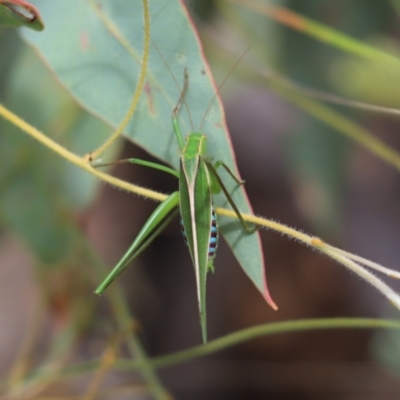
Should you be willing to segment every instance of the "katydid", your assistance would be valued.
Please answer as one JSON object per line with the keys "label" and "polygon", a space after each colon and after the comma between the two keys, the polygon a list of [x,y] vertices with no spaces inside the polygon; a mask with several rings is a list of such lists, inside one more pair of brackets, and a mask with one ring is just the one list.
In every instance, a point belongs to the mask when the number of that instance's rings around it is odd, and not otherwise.
{"label": "katydid", "polygon": [[161,170],[176,176],[179,180],[179,191],[173,193],[159,205],[147,221],[125,254],[106,278],[94,292],[100,295],[112,282],[155,238],[178,213],[178,205],[180,210],[182,232],[189,250],[195,271],[198,301],[203,342],[207,342],[206,313],[206,276],[209,270],[213,271],[213,263],[218,242],[217,220],[214,212],[212,195],[223,191],[228,201],[237,215],[243,228],[248,233],[255,232],[255,227],[247,225],[217,172],[218,167],[223,166],[239,186],[244,183],[233,174],[227,165],[220,160],[213,164],[206,157],[206,135],[200,132],[191,132],[184,140],[179,124],[178,115],[188,87],[188,75],[185,69],[184,86],[177,104],[172,115],[173,129],[181,151],[179,172],[173,169],[157,164],[138,159],[121,160],[117,163],[127,162]]}

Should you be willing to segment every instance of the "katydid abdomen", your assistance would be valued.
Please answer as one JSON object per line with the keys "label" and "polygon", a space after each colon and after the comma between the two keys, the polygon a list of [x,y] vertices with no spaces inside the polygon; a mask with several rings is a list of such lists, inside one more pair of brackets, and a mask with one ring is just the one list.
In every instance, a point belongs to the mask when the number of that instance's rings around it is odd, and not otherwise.
{"label": "katydid abdomen", "polygon": [[[219,236],[218,231],[218,224],[216,215],[213,206],[212,211],[211,226],[210,230],[209,241],[208,256],[211,261],[215,258],[216,252],[218,245]],[[185,227],[184,228],[182,217],[180,219],[181,230],[186,246],[189,248]],[[212,269],[212,264],[211,267]]]}

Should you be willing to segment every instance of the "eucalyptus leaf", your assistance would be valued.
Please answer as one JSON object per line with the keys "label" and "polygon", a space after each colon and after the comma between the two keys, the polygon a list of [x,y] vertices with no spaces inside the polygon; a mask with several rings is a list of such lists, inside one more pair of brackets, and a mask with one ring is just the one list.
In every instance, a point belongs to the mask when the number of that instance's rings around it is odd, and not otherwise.
{"label": "eucalyptus leaf", "polygon": [[[57,77],[81,105],[115,129],[123,118],[130,104],[140,70],[144,35],[150,34],[153,43],[151,47],[145,88],[137,109],[125,132],[125,136],[155,156],[178,169],[179,149],[172,129],[171,118],[172,111],[179,97],[185,68],[189,75],[189,89],[185,100],[190,116],[184,106],[179,118],[183,131],[202,130],[208,137],[208,153],[213,160],[222,160],[236,172],[235,160],[225,122],[224,113],[218,98],[214,98],[216,89],[191,22],[181,2],[177,0],[153,0],[149,2],[151,22],[149,32],[143,30],[142,2],[119,0],[60,0],[56,1],[36,0],[35,4],[39,7],[46,22],[46,32],[40,35],[27,30],[23,31],[23,37],[34,46]],[[237,221],[219,217],[221,230],[245,272],[264,296],[266,292],[263,256],[258,233],[246,236]],[[241,212],[252,213],[243,187],[238,188],[228,175],[223,175],[224,180]],[[223,196],[219,195],[215,200],[216,206],[228,206]]]}
{"label": "eucalyptus leaf", "polygon": [[44,25],[37,9],[29,3],[22,0],[0,0],[0,26],[9,26],[18,27],[25,26],[36,31],[40,31],[44,29]]}

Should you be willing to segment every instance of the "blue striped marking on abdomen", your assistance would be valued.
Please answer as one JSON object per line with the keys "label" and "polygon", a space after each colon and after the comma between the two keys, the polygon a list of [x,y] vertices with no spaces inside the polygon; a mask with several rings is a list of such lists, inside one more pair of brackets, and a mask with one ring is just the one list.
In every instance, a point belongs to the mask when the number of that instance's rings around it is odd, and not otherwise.
{"label": "blue striped marking on abdomen", "polygon": [[[215,257],[218,244],[219,235],[218,233],[218,229],[217,218],[214,209],[213,205],[212,207],[211,222],[211,226],[209,240],[208,256],[211,260]],[[184,227],[182,217],[180,217],[180,219],[181,231],[186,245],[189,249],[186,232]]]}
{"label": "blue striped marking on abdomen", "polygon": [[217,219],[215,214],[214,207],[212,207],[211,224],[210,236],[209,245],[209,250],[208,254],[209,258],[214,258],[216,254],[216,250],[218,245],[218,238],[219,238],[218,234],[218,230]]}

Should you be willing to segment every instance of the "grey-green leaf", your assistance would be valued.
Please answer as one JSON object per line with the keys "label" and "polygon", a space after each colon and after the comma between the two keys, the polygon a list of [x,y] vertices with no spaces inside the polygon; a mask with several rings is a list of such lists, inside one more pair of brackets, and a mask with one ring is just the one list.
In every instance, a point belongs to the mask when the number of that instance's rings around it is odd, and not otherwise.
{"label": "grey-green leaf", "polygon": [[[23,35],[39,52],[60,81],[85,108],[115,128],[125,115],[137,83],[143,48],[143,30],[142,2],[119,0],[60,0],[54,1],[36,0],[35,4],[39,7],[46,22],[46,32],[41,34],[25,31]],[[186,98],[186,103],[190,112],[190,119],[184,106],[180,116],[181,127],[188,133],[192,130],[203,130],[208,137],[208,154],[215,160],[223,160],[236,172],[235,160],[226,126],[222,107],[218,99],[213,102],[202,126],[202,121],[207,108],[215,93],[215,88],[192,24],[179,0],[151,0],[149,4],[151,20],[150,35],[152,40],[146,84],[136,112],[125,133],[127,137],[157,157],[177,168],[179,159],[179,151],[171,124],[171,114],[179,96],[185,67],[189,75],[189,88]],[[263,255],[258,234],[247,235],[243,233],[240,224],[231,219],[220,218],[221,230],[245,272],[265,297],[266,291]],[[233,198],[242,212],[252,213],[243,187],[234,191]],[[236,185],[229,176],[223,176],[229,190],[234,190]],[[227,206],[225,199],[220,194],[215,200],[216,206]],[[162,59],[154,44],[162,54]]]}
{"label": "grey-green leaf", "polygon": [[36,31],[40,31],[44,29],[44,25],[37,9],[29,3],[21,0],[0,0],[0,26],[8,26],[19,27],[23,26],[28,27]]}

